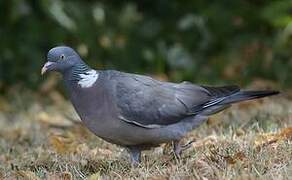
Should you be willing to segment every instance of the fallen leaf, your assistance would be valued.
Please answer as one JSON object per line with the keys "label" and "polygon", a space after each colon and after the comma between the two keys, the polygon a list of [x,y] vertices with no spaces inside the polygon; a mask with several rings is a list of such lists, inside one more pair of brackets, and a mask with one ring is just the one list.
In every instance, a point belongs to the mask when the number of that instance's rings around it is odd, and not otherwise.
{"label": "fallen leaf", "polygon": [[282,129],[280,133],[280,137],[283,139],[287,139],[291,140],[292,138],[292,127],[288,127],[283,129]]}
{"label": "fallen leaf", "polygon": [[283,129],[279,132],[277,133],[268,133],[262,134],[256,137],[255,141],[254,142],[256,149],[260,150],[259,149],[259,148],[275,143],[281,140],[288,140],[292,139],[292,127],[288,127]]}
{"label": "fallen leaf", "polygon": [[58,153],[62,154],[69,153],[74,151],[73,144],[72,140],[68,138],[67,138],[60,136],[54,135],[49,138],[50,143],[55,151]]}
{"label": "fallen leaf", "polygon": [[66,171],[64,172],[62,172],[61,175],[60,175],[62,180],[72,180],[73,178],[72,179],[72,174],[70,172]]}
{"label": "fallen leaf", "polygon": [[245,154],[242,152],[237,152],[235,155],[231,156],[225,156],[224,159],[230,164],[234,164],[239,161],[244,161],[246,158]]}
{"label": "fallen leaf", "polygon": [[273,133],[264,133],[266,134],[261,134],[257,136],[255,141],[254,142],[256,149],[258,149],[262,147],[273,143],[278,141],[279,140],[277,135]]}
{"label": "fallen leaf", "polygon": [[242,161],[246,159],[246,155],[242,152],[238,152],[234,155],[234,159],[235,158]]}
{"label": "fallen leaf", "polygon": [[224,159],[228,164],[235,164],[237,162],[236,159],[230,156],[225,156]]}

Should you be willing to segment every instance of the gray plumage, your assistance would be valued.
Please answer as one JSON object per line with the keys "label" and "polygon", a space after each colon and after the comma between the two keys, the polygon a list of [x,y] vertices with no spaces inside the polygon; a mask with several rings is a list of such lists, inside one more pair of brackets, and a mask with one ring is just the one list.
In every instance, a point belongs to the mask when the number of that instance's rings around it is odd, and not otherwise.
{"label": "gray plumage", "polygon": [[174,151],[178,157],[183,149],[179,142],[186,134],[198,126],[206,120],[208,116],[230,107],[231,103],[273,95],[279,93],[276,91],[241,91],[238,86],[211,87],[195,85],[189,82],[175,83],[165,82],[159,81],[147,76],[125,73],[113,70],[99,71],[93,70],[83,62],[77,53],[69,47],[62,46],[51,49],[48,54],[48,61],[42,69],[42,73],[49,71],[58,71],[63,74],[64,82],[69,94],[72,104],[87,128],[88,128],[96,135],[109,142],[120,145],[129,149],[133,163],[140,162],[140,156],[141,150],[156,146],[165,142],[174,142]]}

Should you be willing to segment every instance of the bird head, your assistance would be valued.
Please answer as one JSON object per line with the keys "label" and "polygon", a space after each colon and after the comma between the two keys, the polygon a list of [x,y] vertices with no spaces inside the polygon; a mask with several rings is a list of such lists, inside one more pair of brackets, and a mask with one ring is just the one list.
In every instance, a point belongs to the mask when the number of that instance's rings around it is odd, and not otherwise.
{"label": "bird head", "polygon": [[42,75],[46,73],[46,72],[55,71],[63,73],[70,69],[75,65],[81,63],[82,63],[82,61],[80,57],[72,48],[65,46],[57,46],[59,47],[55,47],[50,50],[47,55],[47,61],[42,68],[41,73]]}

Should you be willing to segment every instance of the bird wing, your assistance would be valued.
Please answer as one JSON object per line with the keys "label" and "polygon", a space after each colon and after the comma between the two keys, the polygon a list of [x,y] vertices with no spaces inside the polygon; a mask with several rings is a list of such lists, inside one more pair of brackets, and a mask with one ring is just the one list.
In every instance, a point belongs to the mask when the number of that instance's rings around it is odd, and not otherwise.
{"label": "bird wing", "polygon": [[[220,96],[225,93],[221,91],[221,95],[219,90],[215,91],[214,89],[195,85],[188,82],[184,82],[179,84],[159,81],[146,76],[124,73],[119,73],[119,75],[115,76],[116,84],[115,89],[116,103],[120,114],[119,118],[126,122],[147,128],[156,128],[178,122],[188,116],[193,115],[201,111],[205,107],[202,105],[213,102],[213,99],[218,99],[216,95]],[[213,94],[209,92],[214,91]]]}

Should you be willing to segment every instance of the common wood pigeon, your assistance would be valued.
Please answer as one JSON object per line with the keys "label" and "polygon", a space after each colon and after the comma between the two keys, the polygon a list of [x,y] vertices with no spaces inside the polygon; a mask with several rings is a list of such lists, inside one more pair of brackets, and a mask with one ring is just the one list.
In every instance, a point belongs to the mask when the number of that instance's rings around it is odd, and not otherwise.
{"label": "common wood pigeon", "polygon": [[147,76],[135,74],[126,73],[114,70],[95,70],[89,67],[72,48],[64,46],[60,46],[52,49],[48,52],[46,64],[42,67],[41,74],[51,71],[58,71],[63,75],[64,83],[69,94],[70,99],[75,109],[86,127],[97,136],[109,142],[128,148],[132,163],[136,164],[140,163],[141,151],[158,145],[167,142],[173,142],[175,155],[179,157],[183,149],[187,147],[180,144],[180,140],[189,132],[204,122],[208,116],[216,113],[230,107],[232,103],[278,94],[280,92],[274,91],[241,91],[238,86],[231,86],[213,87],[196,85],[189,82],[175,83],[159,81]]}

